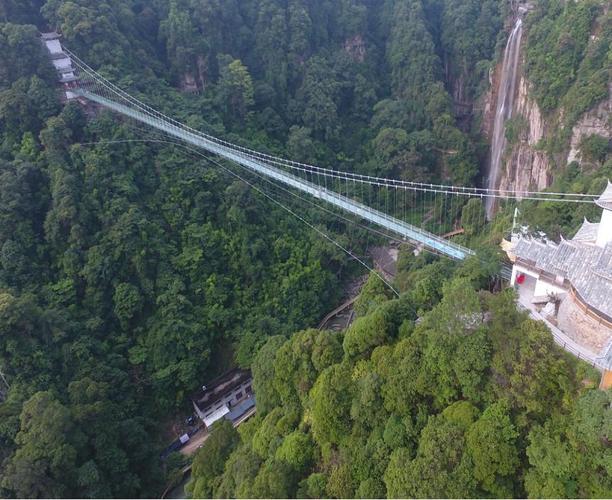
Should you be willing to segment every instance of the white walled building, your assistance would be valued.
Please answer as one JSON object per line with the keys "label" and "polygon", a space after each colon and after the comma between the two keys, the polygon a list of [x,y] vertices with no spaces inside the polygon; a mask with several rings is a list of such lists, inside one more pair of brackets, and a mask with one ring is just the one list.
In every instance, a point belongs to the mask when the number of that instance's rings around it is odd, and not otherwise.
{"label": "white walled building", "polygon": [[612,241],[612,183],[608,182],[608,186],[604,193],[600,196],[596,202],[603,210],[602,217],[597,230],[596,245],[603,248],[607,244]]}
{"label": "white walled building", "polygon": [[234,409],[238,408],[244,401],[253,399],[252,382],[252,377],[249,371],[235,368],[211,381],[197,392],[191,396],[192,402],[197,415],[204,423],[209,428],[214,422],[232,415]]}

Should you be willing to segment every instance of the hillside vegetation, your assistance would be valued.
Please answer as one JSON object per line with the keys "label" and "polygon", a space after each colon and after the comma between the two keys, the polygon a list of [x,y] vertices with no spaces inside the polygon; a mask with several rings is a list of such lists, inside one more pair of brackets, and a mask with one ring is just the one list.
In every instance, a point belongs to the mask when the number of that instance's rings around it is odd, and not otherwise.
{"label": "hillside vegetation", "polygon": [[205,467],[216,449],[205,445],[196,457],[190,491],[194,497],[407,498],[488,497],[608,497],[612,491],[610,448],[608,444],[612,391],[603,392],[592,387],[599,377],[558,348],[546,327],[516,310],[513,290],[495,294],[478,289],[482,279],[480,263],[470,262],[456,269],[441,261],[430,262],[405,262],[405,292],[400,299],[390,300],[373,276],[361,300],[371,305],[344,334],[307,329],[287,339],[272,336],[258,353],[253,363],[258,414],[238,431],[223,425],[213,431],[217,439],[227,443],[225,467]]}
{"label": "hillside vegetation", "polygon": [[[492,252],[456,271],[447,261],[411,260],[407,252],[396,284],[404,295],[393,301],[373,278],[356,306],[361,316],[345,335],[309,330],[341,299],[346,281],[364,271],[342,251],[227,171],[240,168],[189,153],[136,124],[101,109],[62,102],[56,74],[38,32],[58,29],[64,45],[106,77],[159,110],[195,128],[259,150],[336,169],[417,181],[478,185],[487,147],[479,134],[473,106],[504,43],[503,23],[509,5],[501,0],[5,0],[0,3],[0,497],[158,497],[167,485],[166,468],[159,458],[170,424],[192,411],[187,395],[232,365],[254,368],[259,414],[237,434],[225,427],[194,460],[193,495],[256,496],[501,495],[610,496],[609,414],[604,411],[609,394],[586,390],[583,379],[593,379],[554,348],[542,328],[515,311],[510,292],[491,294],[489,276],[499,265]],[[540,50],[559,29],[557,21],[576,25],[567,36],[580,38],[601,8],[587,6],[541,13],[541,33],[534,29],[531,71],[541,99],[546,99],[549,63]],[[344,220],[296,201],[292,195],[261,182],[261,188],[359,256],[383,240]],[[482,243],[480,203],[474,200],[447,216],[451,224],[462,214],[467,237]],[[562,71],[601,79],[601,70],[581,69],[575,59],[586,59],[579,43]],[[561,189],[598,189],[601,178],[577,172]],[[575,78],[562,77],[550,106],[570,100]],[[607,162],[608,146],[594,141],[589,148],[598,165]],[[591,57],[598,68],[606,52],[603,48]],[[565,213],[564,228],[581,222]],[[541,224],[554,224],[547,207]],[[494,235],[508,228],[503,218]]]}

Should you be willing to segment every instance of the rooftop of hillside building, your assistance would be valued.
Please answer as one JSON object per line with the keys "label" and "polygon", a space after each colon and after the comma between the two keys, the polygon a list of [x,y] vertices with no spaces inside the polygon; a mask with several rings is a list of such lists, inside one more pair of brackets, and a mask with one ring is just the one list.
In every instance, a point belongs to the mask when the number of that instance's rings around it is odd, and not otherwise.
{"label": "rooftop of hillside building", "polygon": [[608,243],[602,248],[592,244],[592,240],[585,240],[585,235],[592,230],[583,224],[577,235],[580,239],[563,240],[558,244],[540,241],[530,238],[519,238],[513,250],[517,260],[540,272],[547,274],[550,279],[572,287],[582,301],[612,322],[612,243]]}
{"label": "rooftop of hillside building", "polygon": [[538,273],[539,280],[548,281],[555,286],[572,290],[580,301],[595,313],[612,324],[612,217],[612,184],[608,181],[607,186],[595,203],[603,209],[602,217],[600,223],[593,223],[585,219],[573,238],[568,240],[562,238],[559,243],[531,237],[519,236],[514,239],[511,251],[517,263]]}

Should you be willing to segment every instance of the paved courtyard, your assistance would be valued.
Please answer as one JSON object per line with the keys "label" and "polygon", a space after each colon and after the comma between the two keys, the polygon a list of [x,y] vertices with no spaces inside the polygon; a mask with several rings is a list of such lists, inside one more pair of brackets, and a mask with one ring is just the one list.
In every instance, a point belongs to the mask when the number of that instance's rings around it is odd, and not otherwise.
{"label": "paved courtyard", "polygon": [[[555,341],[562,347],[588,362],[601,364],[606,353],[612,358],[612,351],[609,347],[612,340],[612,330],[599,324],[593,319],[582,312],[573,302],[569,295],[564,296],[557,315],[544,312],[543,308],[546,304],[532,302],[534,294],[536,279],[530,276],[525,276],[525,281],[517,287],[520,305],[531,312],[532,318],[544,321],[551,332]],[[609,364],[612,360],[608,360],[605,364]]]}
{"label": "paved courtyard", "polygon": [[598,354],[603,354],[603,350],[608,344],[612,338],[612,329],[601,324],[591,317],[585,314],[575,303],[569,295],[566,295],[561,302],[557,316],[558,327],[578,343],[588,348]]}

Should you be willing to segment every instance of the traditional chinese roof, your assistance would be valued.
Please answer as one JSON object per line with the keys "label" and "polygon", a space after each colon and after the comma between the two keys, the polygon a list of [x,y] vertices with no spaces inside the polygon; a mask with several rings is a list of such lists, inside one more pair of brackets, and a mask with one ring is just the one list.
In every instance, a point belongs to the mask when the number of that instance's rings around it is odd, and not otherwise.
{"label": "traditional chinese roof", "polygon": [[600,312],[608,318],[612,318],[612,241],[602,248],[581,241],[571,240],[563,240],[558,244],[544,243],[534,239],[521,237],[513,249],[517,257],[538,271],[562,277],[572,285],[582,300],[593,309]]}
{"label": "traditional chinese roof", "polygon": [[587,242],[596,243],[599,226],[599,223],[591,223],[585,218],[582,225],[572,239],[572,241]]}
{"label": "traditional chinese roof", "polygon": [[531,238],[520,238],[515,247],[514,253],[518,256],[520,255],[522,259],[527,261],[535,265],[542,252],[546,251],[548,247],[545,243],[539,241]]}
{"label": "traditional chinese roof", "polygon": [[612,183],[608,180],[607,186],[605,190],[602,194],[595,202],[597,205],[606,210],[612,210]]}
{"label": "traditional chinese roof", "polygon": [[571,243],[570,241],[562,240],[554,253],[548,263],[548,267],[553,269],[555,274],[560,275],[564,277],[568,276],[574,255],[578,251],[579,247]]}
{"label": "traditional chinese roof", "polygon": [[570,281],[582,299],[590,306],[606,315],[608,318],[612,318],[612,243],[608,243],[603,249],[598,247],[591,247],[593,251],[587,256],[588,262],[582,272],[575,272]]}
{"label": "traditional chinese roof", "polygon": [[61,59],[68,58],[67,54],[66,54],[63,52],[53,52],[55,53],[50,53],[50,57],[52,61]]}
{"label": "traditional chinese roof", "polygon": [[538,269],[544,269],[550,267],[554,262],[554,258],[558,250],[558,246],[552,242],[547,242],[546,245],[547,248],[543,248],[539,251],[537,260],[535,264]]}
{"label": "traditional chinese roof", "polygon": [[608,244],[600,255],[598,260],[595,266],[596,273],[612,281],[612,244]]}

